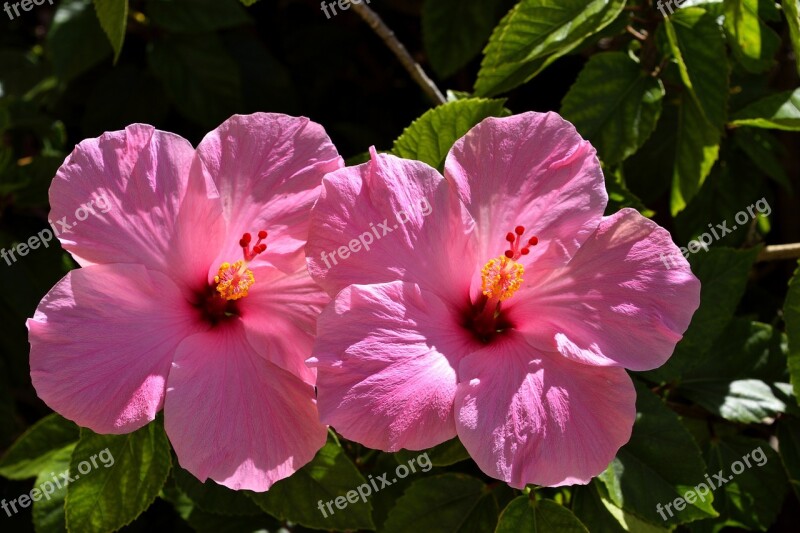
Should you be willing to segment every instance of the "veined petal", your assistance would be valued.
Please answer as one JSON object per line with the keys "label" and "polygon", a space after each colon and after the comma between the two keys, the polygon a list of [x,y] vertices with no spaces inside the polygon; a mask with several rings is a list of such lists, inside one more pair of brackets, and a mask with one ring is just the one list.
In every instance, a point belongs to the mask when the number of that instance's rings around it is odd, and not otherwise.
{"label": "veined petal", "polygon": [[50,407],[65,417],[96,432],[118,434],[133,431],[153,420],[162,406],[167,378],[176,348],[185,337],[203,329],[198,313],[184,300],[178,287],[162,273],[146,270],[142,265],[93,265],[71,271],[45,297],[28,323],[31,352],[30,360],[32,381],[38,395]]}
{"label": "veined petal", "polygon": [[[98,138],[85,140],[78,145],[59,170],[50,187],[51,220],[63,245],[81,265],[120,263],[136,263],[168,275],[180,285],[197,285],[197,272],[205,272],[208,268],[208,253],[202,253],[209,243],[208,227],[200,224],[180,224],[178,220],[187,190],[189,170],[194,153],[192,146],[184,138],[141,124],[135,124],[122,131],[109,132]],[[183,253],[187,241],[192,244],[193,254]],[[218,211],[210,218],[220,218]]]}
{"label": "veined petal", "polygon": [[272,363],[292,373],[311,385],[316,382],[316,371],[306,365],[306,360],[311,356],[316,330],[317,318],[326,304],[330,302],[330,298],[310,277],[305,267],[293,274],[288,275],[272,267],[264,266],[254,269],[255,282],[248,296],[240,301],[241,318],[250,344]]}
{"label": "veined petal", "polygon": [[595,149],[577,133],[573,125],[554,113],[545,114],[531,112],[504,118],[487,118],[456,142],[448,155],[445,166],[445,177],[454,183],[462,200],[476,222],[480,256],[484,261],[502,255],[508,243],[503,240],[507,233],[519,225],[539,238],[539,244],[520,260],[527,271],[532,272],[565,265],[599,224],[607,202],[604,180]]}
{"label": "veined petal", "polygon": [[635,389],[624,369],[593,367],[571,361],[554,352],[539,352],[526,343],[519,334],[504,339],[470,355],[461,361],[455,404],[458,436],[482,471],[517,488],[530,484],[549,486],[584,484],[603,471],[630,437],[635,416]]}
{"label": "veined petal", "polygon": [[457,381],[457,366],[459,359],[474,348],[475,343],[453,317],[453,313],[437,296],[410,283],[396,282],[367,286],[353,285],[343,290],[321,316],[319,322],[319,335],[310,364],[318,369],[317,387],[321,419],[347,438],[372,448],[388,451],[404,448],[416,450],[429,448],[455,436],[453,402]]}
{"label": "veined petal", "polygon": [[323,182],[323,190],[312,214],[311,233],[307,250],[309,269],[315,280],[333,296],[348,285],[391,282],[398,279],[416,283],[448,300],[465,298],[478,261],[472,236],[473,224],[451,187],[436,170],[423,163],[376,153],[373,148],[371,161],[358,166],[345,168],[326,176]]}
{"label": "veined petal", "polygon": [[603,219],[598,229],[584,244],[569,264],[539,279],[535,278],[516,295],[509,314],[529,341],[544,349],[556,349],[565,356],[586,364],[605,366],[619,366],[638,371],[652,369],[662,365],[671,355],[688,326],[700,300],[700,284],[667,231],[632,209],[626,209]]}
{"label": "veined petal", "polygon": [[165,404],[165,428],[181,465],[202,481],[209,478],[234,490],[266,491],[278,480],[288,477],[311,460],[326,441],[327,429],[319,421],[312,387],[293,375],[272,364],[254,350],[247,341],[241,322],[232,321],[213,330],[191,336],[179,346],[169,378]]}
{"label": "veined petal", "polygon": [[207,135],[197,147],[197,154],[192,167],[192,178],[206,183],[209,190],[215,190],[221,200],[226,237],[212,268],[242,256],[237,242],[244,233],[266,229],[269,233],[268,250],[254,261],[254,265],[269,263],[290,273],[304,262],[303,251],[308,235],[310,209],[318,197],[322,176],[343,166],[342,160],[322,127],[306,118],[298,118],[279,114],[257,113],[250,115],[235,115]]}

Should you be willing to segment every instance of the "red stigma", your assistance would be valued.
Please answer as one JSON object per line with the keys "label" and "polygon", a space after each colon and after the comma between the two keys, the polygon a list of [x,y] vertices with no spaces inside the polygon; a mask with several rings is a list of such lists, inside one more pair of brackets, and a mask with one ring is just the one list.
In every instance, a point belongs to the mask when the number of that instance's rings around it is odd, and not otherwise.
{"label": "red stigma", "polygon": [[268,237],[268,232],[264,230],[258,231],[258,240],[252,248],[252,251],[250,245],[252,238],[251,233],[244,233],[239,243],[240,246],[243,250],[243,254],[246,261],[250,262],[258,255],[266,251],[267,245],[261,242]]}
{"label": "red stigma", "polygon": [[524,226],[516,226],[513,233],[509,232],[504,239],[510,243],[510,249],[505,251],[504,255],[510,259],[517,260],[522,256],[530,254],[529,246],[536,246],[539,242],[538,237],[534,236],[528,239],[527,244],[528,246],[522,246],[522,236],[525,232]]}

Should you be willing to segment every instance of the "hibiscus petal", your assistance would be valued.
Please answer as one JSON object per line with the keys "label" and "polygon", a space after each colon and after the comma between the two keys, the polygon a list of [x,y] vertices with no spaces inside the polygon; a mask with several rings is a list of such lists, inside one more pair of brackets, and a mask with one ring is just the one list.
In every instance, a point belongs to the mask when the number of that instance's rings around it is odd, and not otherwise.
{"label": "hibiscus petal", "polygon": [[179,228],[178,217],[187,188],[189,170],[194,153],[192,146],[184,138],[141,124],[134,124],[121,131],[109,132],[98,138],[84,140],[75,149],[58,171],[50,187],[51,221],[63,245],[81,265],[120,263],[136,263],[167,274],[179,283],[197,283],[192,273],[208,271],[208,263],[198,251],[190,255],[181,255],[176,243],[183,240],[194,242],[196,247],[203,248],[207,228],[199,225],[187,225]]}
{"label": "hibiscus petal", "polygon": [[198,331],[203,327],[198,315],[183,298],[179,288],[166,276],[137,265],[93,265],[71,271],[44,297],[33,318],[27,322],[31,347],[30,365],[33,384],[40,398],[51,408],[80,425],[101,433],[121,434],[136,430],[154,419],[163,402],[166,381],[175,349],[186,336]]}
{"label": "hibiscus petal", "polygon": [[624,369],[593,367],[573,362],[554,352],[538,352],[517,335],[495,343],[463,359],[459,368],[460,380],[455,401],[458,436],[482,471],[519,489],[529,484],[548,486],[584,484],[603,471],[630,437],[635,416],[635,389]]}
{"label": "hibiscus petal", "polygon": [[477,266],[472,230],[472,223],[450,186],[436,170],[423,163],[377,153],[372,149],[372,161],[355,167],[344,168],[325,177],[322,192],[312,214],[311,231],[307,252],[310,272],[316,281],[333,296],[349,284],[383,283],[400,279],[417,283],[445,298],[466,298],[472,276]]}
{"label": "hibiscus petal", "polygon": [[343,290],[319,318],[319,335],[310,364],[318,369],[317,386],[321,420],[332,426],[346,438],[375,449],[395,451],[401,448],[416,450],[429,448],[454,437],[453,400],[456,387],[456,367],[461,356],[469,352],[475,343],[455,320],[453,314],[439,298],[413,284],[399,281],[385,284],[368,286],[351,286]]}
{"label": "hibiscus petal", "polygon": [[290,276],[272,267],[264,266],[254,269],[255,283],[250,290],[249,295],[239,302],[239,310],[250,344],[271,362],[292,373],[311,385],[316,382],[316,371],[308,367],[304,361],[310,357],[316,333],[317,318],[326,304],[330,302],[330,297],[315,284],[304,267]]}
{"label": "hibiscus petal", "polygon": [[192,178],[206,181],[210,188],[215,188],[222,199],[223,217],[227,224],[226,239],[212,269],[223,262],[237,260],[242,256],[238,241],[244,233],[265,229],[269,232],[267,252],[259,257],[254,264],[269,262],[290,272],[304,260],[302,252],[308,233],[310,210],[319,193],[322,176],[343,166],[343,161],[322,127],[306,118],[298,118],[279,114],[258,113],[250,115],[235,115],[207,135],[198,146],[196,158],[192,167]]}
{"label": "hibiscus petal", "polygon": [[535,279],[515,296],[509,314],[531,341],[544,349],[557,349],[565,356],[587,364],[605,366],[621,366],[636,371],[649,370],[661,366],[671,355],[688,326],[700,300],[700,284],[667,231],[632,209],[626,209],[603,219],[597,231],[584,244],[570,263],[563,268],[552,271],[546,278]]}
{"label": "hibiscus petal", "polygon": [[600,223],[607,201],[604,180],[595,149],[577,133],[573,125],[554,113],[545,114],[530,112],[506,118],[487,118],[456,142],[448,155],[445,166],[445,176],[455,184],[459,194],[477,224],[480,256],[484,262],[503,254],[508,244],[503,238],[520,224],[527,229],[526,237],[537,235],[540,243],[520,260],[527,269],[542,270],[565,264]]}
{"label": "hibiscus petal", "polygon": [[165,428],[181,465],[202,481],[209,478],[234,490],[266,491],[278,480],[288,477],[311,460],[326,441],[327,429],[319,422],[313,387],[267,361],[248,344],[241,322],[230,322],[212,330],[189,337],[178,348],[169,378],[165,406]]}

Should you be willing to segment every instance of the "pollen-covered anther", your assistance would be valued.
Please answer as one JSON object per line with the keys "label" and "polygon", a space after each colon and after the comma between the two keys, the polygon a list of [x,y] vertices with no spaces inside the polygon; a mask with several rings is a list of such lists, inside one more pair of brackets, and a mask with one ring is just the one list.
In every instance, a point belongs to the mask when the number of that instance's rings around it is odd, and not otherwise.
{"label": "pollen-covered anther", "polygon": [[524,267],[520,264],[506,256],[501,256],[491,260],[482,268],[481,274],[482,276],[482,291],[484,295],[491,299],[495,299],[502,301],[512,297],[520,287],[523,281]]}
{"label": "pollen-covered anther", "polygon": [[247,268],[247,262],[240,260],[232,264],[226,262],[221,265],[214,279],[217,291],[225,300],[237,300],[248,295],[249,289],[255,282],[255,278],[253,272]]}

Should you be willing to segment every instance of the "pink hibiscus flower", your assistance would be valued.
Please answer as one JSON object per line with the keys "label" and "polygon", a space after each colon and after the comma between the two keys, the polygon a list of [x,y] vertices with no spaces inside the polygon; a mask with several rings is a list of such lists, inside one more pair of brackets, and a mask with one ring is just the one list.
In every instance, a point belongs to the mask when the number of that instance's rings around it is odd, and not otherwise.
{"label": "pink hibiscus flower", "polygon": [[386,451],[426,449],[458,436],[483,472],[519,488],[531,483],[549,486],[585,483],[604,470],[630,436],[635,414],[635,390],[625,369],[646,370],[660,366],[669,358],[699,304],[699,284],[685,261],[666,270],[660,254],[681,257],[668,232],[630,208],[604,218],[607,197],[595,149],[557,114],[528,113],[509,118],[485,120],[454,145],[446,161],[444,177],[427,165],[373,152],[370,163],[328,174],[314,211],[307,250],[311,274],[335,299],[321,315],[311,365],[318,369],[318,401],[321,419],[349,439]]}
{"label": "pink hibiscus flower", "polygon": [[129,433],[151,422],[163,406],[166,431],[182,466],[201,480],[209,478],[230,488],[263,491],[311,460],[326,441],[326,428],[319,421],[314,395],[315,372],[303,362],[311,353],[317,316],[329,299],[308,276],[304,255],[310,209],[319,194],[322,176],[344,164],[322,128],[307,119],[271,114],[232,117],[202,140],[196,150],[183,138],[139,124],[80,143],[59,170],[50,188],[51,220],[72,219],[76,207],[103,196],[110,205],[59,236],[62,244],[82,267],[69,273],[44,297],[29,325],[31,377],[37,393],[51,408],[80,425],[105,434]]}

